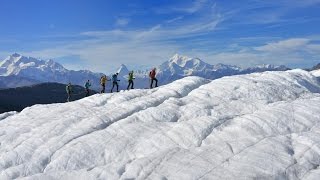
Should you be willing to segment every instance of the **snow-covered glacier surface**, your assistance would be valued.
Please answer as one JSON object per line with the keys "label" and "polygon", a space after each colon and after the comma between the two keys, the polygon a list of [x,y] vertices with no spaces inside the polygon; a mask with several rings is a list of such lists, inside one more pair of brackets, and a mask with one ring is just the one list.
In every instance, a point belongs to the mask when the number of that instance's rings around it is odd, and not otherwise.
{"label": "snow-covered glacier surface", "polygon": [[268,72],[226,77],[212,81],[197,77],[187,77],[161,87],[149,90],[133,90],[110,94],[100,94],[77,101],[63,104],[37,105],[25,109],[19,113],[11,113],[4,115],[0,122],[0,179],[156,179],[262,179],[320,179],[320,84],[314,76],[302,69],[283,72]]}

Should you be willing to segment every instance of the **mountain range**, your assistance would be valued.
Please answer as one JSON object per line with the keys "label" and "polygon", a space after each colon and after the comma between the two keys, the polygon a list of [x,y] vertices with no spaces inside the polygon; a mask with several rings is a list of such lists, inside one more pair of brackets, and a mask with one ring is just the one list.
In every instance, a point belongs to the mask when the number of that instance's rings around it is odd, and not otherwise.
{"label": "mountain range", "polygon": [[[164,85],[187,76],[197,76],[212,80],[226,76],[245,74],[268,71],[285,71],[290,69],[285,66],[278,66],[267,64],[259,65],[254,67],[244,68],[232,65],[219,64],[213,65],[207,63],[198,58],[191,58],[183,55],[175,54],[174,56],[160,65],[156,67],[157,71],[157,77],[160,85]],[[149,88],[149,78],[148,76],[149,70],[138,70],[134,72],[135,78],[134,82],[136,88]],[[119,79],[124,83],[120,83],[120,88],[125,89],[127,85],[127,78],[129,70],[123,63],[117,71],[119,74]]]}
{"label": "mountain range", "polygon": [[[75,71],[66,69],[60,64],[51,60],[44,60],[23,56],[16,53],[9,56],[0,63],[0,88],[12,88],[16,87],[27,86],[44,82],[56,82],[65,84],[69,82],[73,84],[82,86],[89,79],[92,83],[92,88],[97,90],[100,89],[99,79],[103,73],[96,73],[86,70]],[[284,66],[263,65],[247,68],[241,68],[236,66],[221,64],[212,65],[205,62],[198,58],[191,58],[176,54],[172,58],[158,66],[157,67],[157,76],[160,85],[164,85],[187,76],[197,76],[209,79],[216,79],[225,76],[253,73],[253,72],[274,71],[281,71],[288,70],[288,68]],[[148,70],[135,70],[135,88],[149,88],[149,83]],[[120,84],[120,89],[125,89],[127,85],[127,77],[129,70],[123,63],[117,70],[119,74]],[[110,82],[107,86],[107,90],[111,89]]]}
{"label": "mountain range", "polygon": [[220,64],[212,65],[207,63],[198,58],[192,58],[185,56],[175,54],[169,61],[165,62],[159,66],[158,73],[158,78],[163,82],[171,82],[180,78],[188,76],[197,76],[202,77],[208,79],[216,79],[225,76],[244,74],[255,73],[253,72],[276,71],[283,71],[290,69],[284,66],[265,65],[261,65],[253,67],[245,68],[241,68],[237,66],[231,65],[227,65],[219,63]]}
{"label": "mountain range", "polygon": [[0,88],[7,88],[24,86],[33,84],[37,84],[41,82],[56,82],[65,84],[72,81],[72,84],[83,85],[86,80],[90,79],[95,88],[98,88],[99,83],[99,79],[102,74],[100,73],[94,73],[90,71],[86,70],[75,71],[66,69],[60,64],[51,60],[42,60],[31,57],[22,56],[22,55],[16,53],[9,56],[4,60],[0,64],[0,77],[2,84],[0,84]]}

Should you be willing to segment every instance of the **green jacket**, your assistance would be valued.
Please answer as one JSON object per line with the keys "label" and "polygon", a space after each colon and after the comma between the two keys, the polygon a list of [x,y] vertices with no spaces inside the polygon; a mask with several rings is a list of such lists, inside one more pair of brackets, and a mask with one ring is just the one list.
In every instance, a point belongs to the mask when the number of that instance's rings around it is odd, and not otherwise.
{"label": "green jacket", "polygon": [[128,80],[131,81],[134,79],[133,74],[133,72],[130,72],[129,75]]}

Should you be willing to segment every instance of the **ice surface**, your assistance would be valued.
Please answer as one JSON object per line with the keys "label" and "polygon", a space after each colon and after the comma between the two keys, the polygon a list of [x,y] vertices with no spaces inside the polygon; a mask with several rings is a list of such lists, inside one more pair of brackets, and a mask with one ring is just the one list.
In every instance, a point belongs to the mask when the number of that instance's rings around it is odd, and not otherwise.
{"label": "ice surface", "polygon": [[138,179],[295,179],[320,179],[320,147],[320,84],[312,74],[302,70],[294,70],[285,72],[268,72],[226,77],[212,81],[197,77],[187,77],[161,87],[149,90],[133,90],[110,94],[99,94],[77,101],[63,104],[37,105],[25,109],[20,113],[8,116],[0,121],[0,179]]}
{"label": "ice surface", "polygon": [[317,77],[320,77],[320,70],[315,70],[310,72],[312,73],[312,74]]}

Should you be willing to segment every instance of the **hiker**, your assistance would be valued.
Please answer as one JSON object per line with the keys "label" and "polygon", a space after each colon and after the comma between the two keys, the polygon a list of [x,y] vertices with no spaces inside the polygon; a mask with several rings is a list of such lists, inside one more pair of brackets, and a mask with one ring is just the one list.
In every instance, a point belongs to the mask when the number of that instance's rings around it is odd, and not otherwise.
{"label": "hiker", "polygon": [[150,82],[151,80],[150,85],[150,89],[154,88],[152,87],[153,85],[153,81],[155,81],[155,87],[158,87],[158,80],[155,78],[156,74],[156,68],[154,68],[149,72]]}
{"label": "hiker", "polygon": [[69,82],[66,87],[66,91],[68,96],[67,101],[68,102],[70,102],[71,95],[72,91],[73,93],[71,83]]}
{"label": "hiker", "polygon": [[117,88],[117,92],[119,92],[119,88],[118,81],[121,81],[119,80],[118,79],[117,77],[119,73],[116,73],[112,75],[112,79],[113,85],[111,91],[112,94],[114,86],[118,87]]}
{"label": "hiker", "polygon": [[129,72],[128,81],[129,83],[127,87],[127,90],[129,90],[131,84],[131,89],[134,89],[133,85],[134,87],[133,79],[135,79],[133,76],[133,71],[131,71]]}
{"label": "hiker", "polygon": [[85,83],[86,93],[85,97],[88,97],[89,95],[89,89],[91,85],[89,80]]}
{"label": "hiker", "polygon": [[106,74],[105,76],[104,74],[100,79],[100,83],[102,87],[102,89],[100,93],[105,93],[105,89],[107,78]]}

